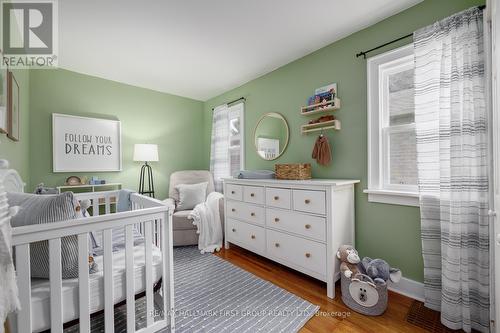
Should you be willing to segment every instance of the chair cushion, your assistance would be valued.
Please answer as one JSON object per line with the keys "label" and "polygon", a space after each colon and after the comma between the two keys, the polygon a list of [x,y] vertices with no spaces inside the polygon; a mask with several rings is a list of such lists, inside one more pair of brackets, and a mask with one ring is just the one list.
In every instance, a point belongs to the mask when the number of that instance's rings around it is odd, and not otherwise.
{"label": "chair cushion", "polygon": [[214,186],[212,174],[208,171],[204,170],[190,170],[186,171],[179,171],[172,173],[170,177],[169,190],[169,198],[173,198],[177,204],[179,200],[179,194],[177,190],[176,191],[176,186],[180,184],[196,184],[206,182],[208,183],[206,192],[208,196],[208,194],[214,191]]}
{"label": "chair cushion", "polygon": [[173,214],[173,230],[189,230],[196,229],[196,225],[193,225],[193,220],[189,219],[188,218],[189,214],[193,211],[191,210],[186,210],[182,211],[178,211]]}
{"label": "chair cushion", "polygon": [[207,194],[207,189],[208,181],[203,183],[193,184],[180,184],[176,186],[179,194],[179,200],[177,204],[177,210],[181,211],[194,209],[196,205],[197,205],[205,201]]}
{"label": "chair cushion", "polygon": [[[18,214],[13,217],[11,221],[12,226],[15,227],[47,223],[69,220],[77,218],[76,203],[72,192],[67,192],[57,195],[40,195],[20,193],[7,193],[9,206],[19,206],[20,210]],[[62,278],[74,278],[78,277],[78,240],[76,235],[61,238],[61,252]],[[30,244],[31,272],[31,276],[35,278],[49,278],[49,248],[48,241],[42,241]]]}

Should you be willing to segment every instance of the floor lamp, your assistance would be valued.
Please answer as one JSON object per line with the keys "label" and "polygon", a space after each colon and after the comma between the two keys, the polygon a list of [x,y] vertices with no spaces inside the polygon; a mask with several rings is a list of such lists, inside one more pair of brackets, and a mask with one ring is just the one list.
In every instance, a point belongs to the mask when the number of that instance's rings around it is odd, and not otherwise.
{"label": "floor lamp", "polygon": [[147,195],[154,198],[155,197],[154,188],[153,176],[152,169],[148,162],[155,162],[159,161],[158,152],[158,146],[155,144],[134,144],[134,150],[133,161],[145,162],[144,163],[141,168],[140,174],[139,185],[139,194]]}

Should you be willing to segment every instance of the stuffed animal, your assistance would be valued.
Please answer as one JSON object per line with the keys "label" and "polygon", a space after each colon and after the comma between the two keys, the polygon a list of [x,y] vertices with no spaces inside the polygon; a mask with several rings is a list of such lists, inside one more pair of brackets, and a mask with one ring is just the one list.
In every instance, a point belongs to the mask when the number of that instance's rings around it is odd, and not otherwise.
{"label": "stuffed animal", "polygon": [[341,262],[340,268],[341,272],[345,277],[350,278],[355,276],[359,271],[357,265],[360,261],[358,253],[355,248],[350,245],[341,245],[337,252],[337,257]]}
{"label": "stuffed animal", "polygon": [[44,184],[45,183],[41,183],[37,185],[35,189],[34,194],[42,195],[53,194],[57,194],[59,193],[57,189],[55,188],[46,187]]}
{"label": "stuffed animal", "polygon": [[402,276],[400,269],[395,268],[391,268],[387,262],[381,259],[372,259],[368,257],[364,257],[361,262],[361,267],[365,274],[372,278],[374,282],[384,284],[389,280],[395,283],[399,282]]}

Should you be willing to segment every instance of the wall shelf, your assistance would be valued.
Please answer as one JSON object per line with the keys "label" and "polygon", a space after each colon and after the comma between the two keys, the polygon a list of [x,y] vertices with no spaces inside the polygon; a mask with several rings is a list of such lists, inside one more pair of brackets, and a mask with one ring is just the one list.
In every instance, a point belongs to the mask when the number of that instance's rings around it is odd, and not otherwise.
{"label": "wall shelf", "polygon": [[330,129],[339,130],[341,129],[341,124],[340,120],[336,119],[334,120],[319,123],[302,125],[301,128],[301,134],[306,134],[308,133],[322,131]]}
{"label": "wall shelf", "polygon": [[305,106],[301,107],[301,115],[305,115],[306,116],[310,115],[314,115],[340,109],[341,103],[340,99],[336,98],[335,97],[333,104],[334,105],[329,105],[333,102],[329,101],[323,102],[307,106]]}

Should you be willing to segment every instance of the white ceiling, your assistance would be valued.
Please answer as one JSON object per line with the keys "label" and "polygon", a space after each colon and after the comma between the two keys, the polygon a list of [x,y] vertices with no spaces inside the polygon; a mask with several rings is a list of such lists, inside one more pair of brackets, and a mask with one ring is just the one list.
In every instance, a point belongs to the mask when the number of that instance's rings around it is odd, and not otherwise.
{"label": "white ceiling", "polygon": [[260,76],[331,43],[423,1],[416,0],[224,0],[63,0],[59,2],[59,65],[63,68],[103,78],[204,101]]}

